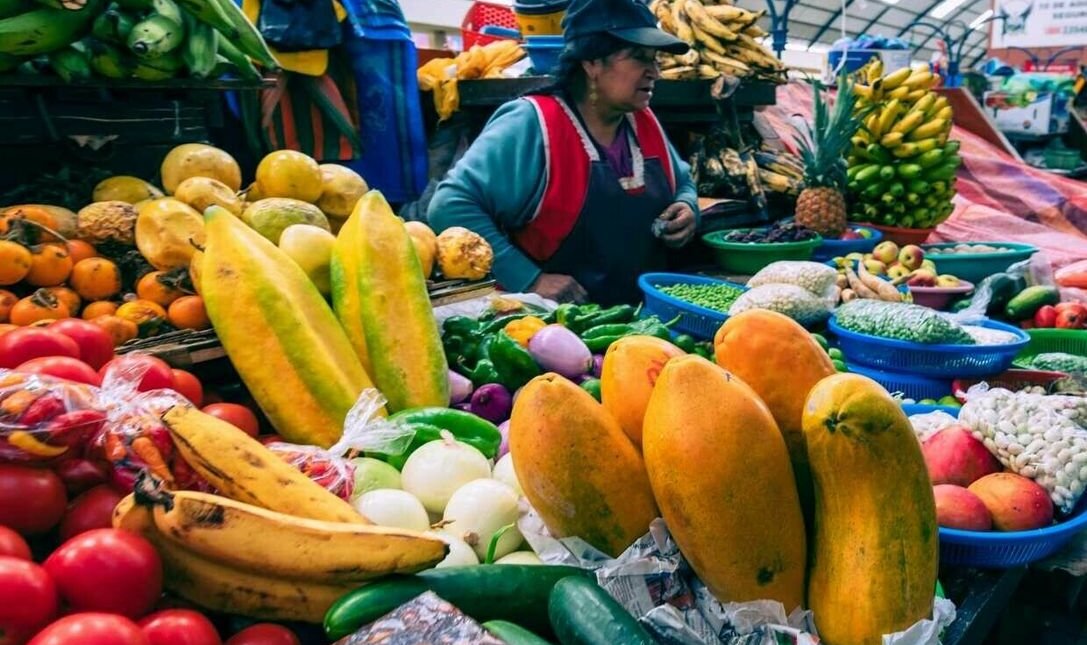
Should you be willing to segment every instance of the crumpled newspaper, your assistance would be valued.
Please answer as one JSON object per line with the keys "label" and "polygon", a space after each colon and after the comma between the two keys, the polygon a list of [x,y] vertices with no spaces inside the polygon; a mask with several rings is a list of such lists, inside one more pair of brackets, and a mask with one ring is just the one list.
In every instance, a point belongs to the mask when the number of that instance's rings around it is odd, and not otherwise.
{"label": "crumpled newspaper", "polygon": [[[639,620],[658,642],[670,645],[700,645],[708,643],[723,645],[817,645],[819,641],[811,612],[798,607],[789,615],[781,602],[767,600],[739,603],[720,603],[697,578],[670,535],[663,519],[658,518],[650,524],[649,531],[614,560],[579,538],[553,538],[535,511],[530,510],[519,519],[518,528],[534,551],[547,564],[577,566],[595,571],[598,583]],[[939,633],[955,620],[955,606],[950,600],[935,599],[932,619],[921,621],[902,632],[883,636],[883,645],[939,645]]]}

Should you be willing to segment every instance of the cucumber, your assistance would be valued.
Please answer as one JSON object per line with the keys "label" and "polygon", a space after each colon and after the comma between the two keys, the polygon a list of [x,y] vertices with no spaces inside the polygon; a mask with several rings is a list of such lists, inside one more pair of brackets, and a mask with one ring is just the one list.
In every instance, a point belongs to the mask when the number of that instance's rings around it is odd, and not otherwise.
{"label": "cucumber", "polygon": [[484,622],[481,626],[487,631],[509,645],[548,645],[548,642],[534,633],[516,624],[510,622],[499,620]]}
{"label": "cucumber", "polygon": [[1060,292],[1056,287],[1043,285],[1034,285],[1026,288],[1010,299],[1005,307],[1005,314],[1012,320],[1018,321],[1031,318],[1044,305],[1056,305],[1060,300]]}
{"label": "cucumber", "polygon": [[563,645],[651,645],[656,642],[645,629],[624,608],[593,581],[582,577],[569,577],[556,583],[548,602],[548,611],[555,634]]}
{"label": "cucumber", "polygon": [[362,626],[379,618],[427,590],[431,590],[477,621],[504,619],[514,620],[537,633],[549,634],[548,598],[556,582],[569,576],[585,576],[588,572],[575,567],[543,565],[496,565],[492,564],[431,569],[412,576],[393,576],[357,589],[340,598],[325,615],[324,630],[331,641],[353,633]]}

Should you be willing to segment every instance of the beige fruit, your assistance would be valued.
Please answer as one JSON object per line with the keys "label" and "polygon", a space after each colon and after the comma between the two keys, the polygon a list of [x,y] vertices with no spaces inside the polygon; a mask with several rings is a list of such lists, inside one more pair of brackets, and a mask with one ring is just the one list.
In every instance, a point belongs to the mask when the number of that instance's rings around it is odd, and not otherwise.
{"label": "beige fruit", "polygon": [[364,194],[369,190],[367,183],[358,173],[351,169],[339,164],[320,164],[322,184],[322,192],[316,204],[328,217],[342,220],[349,217],[359,199]]}
{"label": "beige fruit", "polygon": [[189,266],[193,254],[197,247],[202,247],[204,243],[204,223],[201,214],[186,204],[174,198],[163,198],[148,202],[140,210],[135,229],[135,239],[137,248],[153,267],[159,270],[166,270]]}
{"label": "beige fruit", "polygon": [[77,233],[79,238],[94,244],[113,241],[124,244],[133,244],[135,226],[138,214],[135,208],[130,203],[115,200],[93,203],[81,209],[77,215]]}
{"label": "beige fruit", "polygon": [[272,197],[263,199],[248,205],[240,218],[248,225],[274,244],[278,244],[283,231],[289,226],[296,224],[306,224],[318,227],[327,231],[330,227],[328,220],[318,207],[298,199]]}
{"label": "beige fruit", "polygon": [[259,164],[256,170],[256,182],[259,193],[265,198],[290,198],[313,204],[322,196],[323,188],[322,173],[320,167],[314,159],[300,152],[291,150],[279,150],[266,155]]}
{"label": "beige fruit", "polygon": [[280,237],[278,247],[299,265],[322,294],[326,296],[330,295],[330,266],[332,251],[336,237],[326,229],[307,224],[293,224],[284,229]]}
{"label": "beige fruit", "polygon": [[463,227],[450,227],[437,236],[437,260],[442,273],[446,278],[455,279],[480,280],[489,273],[493,264],[493,251],[489,244],[479,235]]}
{"label": "beige fruit", "polygon": [[173,194],[181,182],[190,177],[206,177],[218,180],[235,192],[241,188],[241,170],[235,159],[225,151],[206,144],[183,144],[172,149],[163,160],[161,171],[163,187],[167,193]]}
{"label": "beige fruit", "polygon": [[422,268],[424,276],[429,278],[433,271],[438,249],[437,235],[426,224],[416,221],[411,221],[404,224],[416,249]]}
{"label": "beige fruit", "polygon": [[107,178],[98,183],[93,190],[92,201],[96,202],[105,201],[122,201],[132,204],[145,200],[163,197],[163,191],[146,181],[137,177],[125,175],[120,175]]}
{"label": "beige fruit", "polygon": [[221,206],[235,215],[240,215],[244,209],[244,201],[231,189],[220,181],[215,179],[204,177],[190,177],[180,183],[174,193],[175,198],[202,213],[210,206],[215,205]]}

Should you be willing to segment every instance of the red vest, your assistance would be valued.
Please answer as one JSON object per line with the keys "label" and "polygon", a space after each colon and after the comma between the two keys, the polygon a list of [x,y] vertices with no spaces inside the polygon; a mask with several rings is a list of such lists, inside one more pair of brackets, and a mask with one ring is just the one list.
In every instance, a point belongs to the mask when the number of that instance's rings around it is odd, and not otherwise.
{"label": "red vest", "polygon": [[[582,211],[589,185],[590,171],[592,162],[607,163],[599,159],[595,145],[581,127],[580,123],[570,110],[574,109],[555,96],[531,96],[526,99],[535,107],[544,140],[546,183],[543,197],[531,221],[513,236],[519,247],[537,261],[545,261],[553,255],[573,229]],[[671,187],[675,191],[675,175],[664,130],[649,108],[632,113],[636,141],[645,159],[659,159]],[[637,193],[641,188],[626,191],[632,194]]]}

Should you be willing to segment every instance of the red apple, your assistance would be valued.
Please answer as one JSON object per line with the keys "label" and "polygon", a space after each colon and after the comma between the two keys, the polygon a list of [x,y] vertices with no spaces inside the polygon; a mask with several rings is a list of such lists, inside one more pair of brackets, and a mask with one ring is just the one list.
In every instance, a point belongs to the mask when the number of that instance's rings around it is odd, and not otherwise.
{"label": "red apple", "polygon": [[972,435],[969,430],[961,426],[951,426],[942,430],[925,441],[921,447],[931,480],[934,485],[951,484],[967,486],[984,476],[1001,471],[1003,466],[984,444]]}
{"label": "red apple", "polygon": [[935,485],[933,490],[936,503],[936,513],[938,525],[944,527],[964,530],[979,531],[988,531],[992,529],[992,517],[988,509],[979,497],[966,488],[960,486],[948,484]]}

